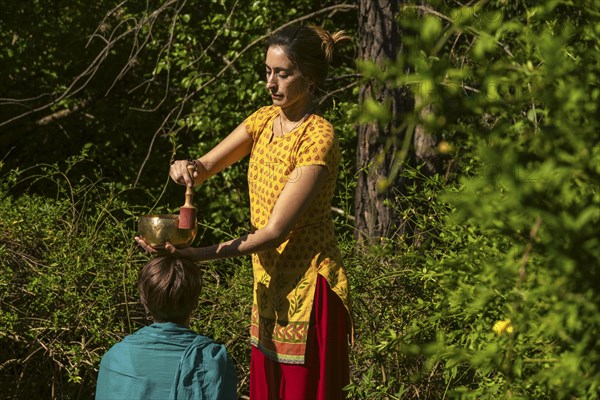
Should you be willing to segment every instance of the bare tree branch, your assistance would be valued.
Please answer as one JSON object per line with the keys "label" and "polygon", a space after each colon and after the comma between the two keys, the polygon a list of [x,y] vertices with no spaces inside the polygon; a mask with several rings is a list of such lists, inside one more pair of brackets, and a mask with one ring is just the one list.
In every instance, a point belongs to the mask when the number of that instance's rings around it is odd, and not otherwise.
{"label": "bare tree branch", "polygon": [[[124,10],[127,0],[123,0],[105,14],[100,23],[89,37],[86,46],[90,46],[96,41],[102,42],[102,46],[95,56],[82,72],[75,76],[68,86],[51,100],[39,106],[29,106],[28,103],[42,97],[25,99],[5,99],[7,103],[20,105],[28,110],[0,122],[0,128],[22,119],[49,109],[63,101],[76,95],[85,89],[107,60],[117,45],[128,39],[132,39],[127,60],[116,75],[107,89],[106,94],[113,90],[116,83],[128,74],[142,52],[153,39],[153,28],[160,18],[168,12],[173,11],[169,18],[170,30],[168,39],[159,52],[156,60],[157,64],[164,56],[169,54],[174,42],[175,28],[179,15],[188,0],[165,0],[156,10],[150,11],[148,2],[143,17],[137,19],[131,16],[126,16]],[[329,15],[333,13],[354,10],[359,7],[355,4],[338,4],[327,7],[292,20],[267,33],[258,37],[246,46],[225,63],[224,67],[198,87],[189,87],[181,100],[166,115],[150,141],[147,154],[139,169],[134,185],[136,186],[147,162],[156,139],[160,134],[165,132],[176,133],[183,129],[176,124],[184,113],[185,107],[194,96],[216,82],[230,69],[234,69],[237,62],[243,55],[274,33],[288,26],[322,15]],[[205,57],[224,31],[227,24],[235,14],[239,1],[236,1],[230,10],[225,24],[214,36],[209,45],[200,56],[185,67],[192,67]],[[59,111],[37,120],[35,124],[47,124],[70,115],[86,105],[82,104],[72,108]],[[163,99],[153,109],[141,111],[155,111],[162,105],[168,96],[170,79],[166,80]],[[154,77],[133,88],[130,93],[145,85],[149,85],[154,79]]]}
{"label": "bare tree branch", "polygon": [[79,111],[87,106],[91,101],[88,99],[81,103],[74,106],[70,108],[63,109],[46,116],[35,121],[35,125],[40,126],[44,126],[50,123],[68,116]]}
{"label": "bare tree branch", "polygon": [[[102,31],[108,26],[107,20],[110,15],[120,16],[121,6],[126,3],[126,0],[108,12],[102,22],[90,37],[87,46],[90,45],[93,39],[100,39],[106,44],[82,73],[76,76],[68,87],[59,95],[54,99],[43,105],[31,108],[27,111],[16,115],[4,121],[0,122],[0,127],[8,125],[16,121],[28,116],[50,108],[66,98],[74,96],[85,88],[98,71],[116,44],[133,34],[136,38],[143,27],[153,25],[160,15],[181,0],[168,0],[157,9],[139,21],[134,20],[133,27],[119,33],[121,27],[126,26],[131,19],[122,19],[109,33],[108,37],[104,36]],[[131,57],[124,68],[125,72],[130,68]],[[118,80],[124,75],[122,70],[116,78]],[[134,52],[131,54],[139,54],[139,52]]]}

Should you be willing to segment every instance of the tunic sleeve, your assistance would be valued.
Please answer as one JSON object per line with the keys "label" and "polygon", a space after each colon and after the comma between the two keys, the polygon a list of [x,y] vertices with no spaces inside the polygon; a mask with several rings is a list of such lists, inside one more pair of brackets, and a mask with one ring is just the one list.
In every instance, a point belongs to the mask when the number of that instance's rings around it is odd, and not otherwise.
{"label": "tunic sleeve", "polygon": [[339,146],[332,126],[328,122],[323,120],[308,128],[306,136],[300,146],[296,158],[296,167],[319,165],[323,165],[327,167],[330,172],[334,171],[339,161]]}

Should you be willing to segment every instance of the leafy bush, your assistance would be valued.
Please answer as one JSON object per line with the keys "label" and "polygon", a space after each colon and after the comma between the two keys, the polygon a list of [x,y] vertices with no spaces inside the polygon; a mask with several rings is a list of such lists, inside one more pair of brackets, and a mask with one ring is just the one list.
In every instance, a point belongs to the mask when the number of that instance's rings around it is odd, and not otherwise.
{"label": "leafy bush", "polygon": [[[138,216],[150,210],[122,202],[123,192],[115,190],[113,184],[99,179],[76,178],[78,168],[86,159],[79,158],[68,161],[66,166],[50,165],[40,167],[39,175],[28,170],[26,176],[53,181],[56,189],[55,199],[34,195],[21,195],[17,200],[7,194],[12,186],[23,183],[17,171],[8,174],[0,184],[0,338],[1,379],[6,398],[93,398],[99,359],[108,348],[123,337],[150,322],[140,304],[135,282],[139,270],[148,258],[133,241]],[[240,369],[239,376],[248,376],[249,354],[247,350],[252,286],[251,270],[249,260],[223,262],[203,265],[205,286],[192,327],[198,331],[226,344]],[[240,386],[247,385],[247,379],[241,379]]]}
{"label": "leafy bush", "polygon": [[117,199],[119,194],[98,180],[83,179],[77,182],[70,180],[67,172],[62,172],[55,166],[43,166],[39,179],[52,179],[56,188],[56,199],[32,195],[23,195],[16,199],[6,195],[10,186],[6,180],[2,182],[0,202],[0,302],[0,340],[2,344],[2,382],[7,398],[48,398],[69,392],[71,398],[92,396],[96,363],[108,345],[118,339],[119,332],[130,330],[143,315],[134,304],[133,283],[142,258],[134,250],[128,225],[131,219],[122,212],[128,206]]}
{"label": "leafy bush", "polygon": [[[596,340],[600,327],[598,282],[600,262],[600,159],[598,107],[600,97],[598,59],[598,2],[577,5],[562,1],[509,3],[502,1],[453,8],[442,1],[431,1],[427,7],[407,5],[401,20],[405,30],[405,56],[384,71],[365,64],[365,74],[408,86],[430,112],[416,110],[412,118],[440,137],[440,150],[453,156],[448,183],[428,181],[407,167],[403,173],[423,187],[423,191],[403,194],[396,203],[428,237],[419,247],[397,248],[406,254],[392,257],[395,266],[369,285],[394,285],[401,278],[408,283],[399,308],[406,313],[386,311],[385,316],[399,315],[397,327],[375,336],[371,346],[384,361],[420,355],[423,360],[411,386],[398,378],[392,387],[353,388],[359,398],[400,398],[407,387],[412,398],[428,392],[428,398],[599,398],[600,358]],[[444,377],[434,397],[424,377]],[[394,369],[383,367],[379,381],[390,381]],[[379,307],[386,309],[399,304],[391,301]]]}

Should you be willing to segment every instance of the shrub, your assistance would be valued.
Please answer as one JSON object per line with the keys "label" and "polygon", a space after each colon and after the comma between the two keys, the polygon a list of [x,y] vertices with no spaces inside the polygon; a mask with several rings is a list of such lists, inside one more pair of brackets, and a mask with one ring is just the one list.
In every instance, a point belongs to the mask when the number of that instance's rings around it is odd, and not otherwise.
{"label": "shrub", "polygon": [[[93,398],[100,358],[108,348],[128,334],[150,323],[139,301],[136,285],[138,271],[149,257],[133,241],[138,215],[149,212],[147,208],[128,204],[119,199],[126,196],[111,184],[100,179],[78,178],[76,165],[87,162],[84,157],[67,161],[67,166],[49,165],[27,171],[28,179],[52,180],[56,188],[53,198],[24,194],[15,199],[8,194],[14,185],[24,183],[18,171],[11,171],[0,183],[0,330],[0,378],[6,398]],[[233,262],[227,261],[202,265],[205,270],[205,286],[191,327],[226,344],[239,369],[241,387],[247,386],[247,368],[249,364],[248,339],[252,284],[249,260]]]}
{"label": "shrub", "polygon": [[[33,195],[22,195],[17,200],[8,195],[10,178],[2,182],[0,200],[0,302],[0,335],[2,358],[2,382],[7,398],[47,398],[68,394],[68,398],[89,397],[93,395],[96,365],[105,348],[118,339],[120,332],[131,330],[144,315],[135,304],[133,290],[137,268],[144,259],[135,250],[128,224],[132,220],[123,212],[128,206],[119,201],[117,193],[99,180],[71,181],[68,175],[71,170],[62,173],[57,166],[43,166],[35,179],[51,179],[56,185],[55,199]],[[13,183],[17,183],[16,176],[12,175]]]}
{"label": "shrub", "polygon": [[434,398],[599,398],[600,354],[595,342],[600,328],[598,281],[600,261],[600,158],[598,109],[599,95],[597,3],[578,4],[556,1],[511,3],[499,1],[452,8],[447,2],[433,1],[426,7],[407,5],[402,20],[405,32],[405,55],[384,73],[369,65],[364,72],[407,86],[432,111],[422,114],[418,108],[412,118],[438,136],[454,160],[448,183],[436,183],[405,167],[404,174],[424,190],[404,193],[394,203],[428,238],[417,246],[395,248],[405,253],[393,257],[389,272],[367,282],[390,287],[400,279],[409,285],[401,287],[404,299],[378,307],[398,306],[390,331],[376,335],[371,347],[380,359],[389,361],[419,355],[413,386],[399,378],[390,388],[383,384],[394,368],[383,368],[377,385],[353,389],[362,398],[400,398],[404,392],[413,399],[424,393],[423,379],[433,375],[444,379]]}

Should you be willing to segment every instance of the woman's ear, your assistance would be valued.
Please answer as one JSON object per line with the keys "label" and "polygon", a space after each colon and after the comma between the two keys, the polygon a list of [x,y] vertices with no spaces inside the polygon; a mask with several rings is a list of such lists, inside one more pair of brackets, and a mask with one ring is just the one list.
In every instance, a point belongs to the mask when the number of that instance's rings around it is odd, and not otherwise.
{"label": "woman's ear", "polygon": [[314,93],[315,89],[315,83],[313,79],[307,77],[303,77],[303,78],[305,82],[308,87],[308,92],[310,93]]}

